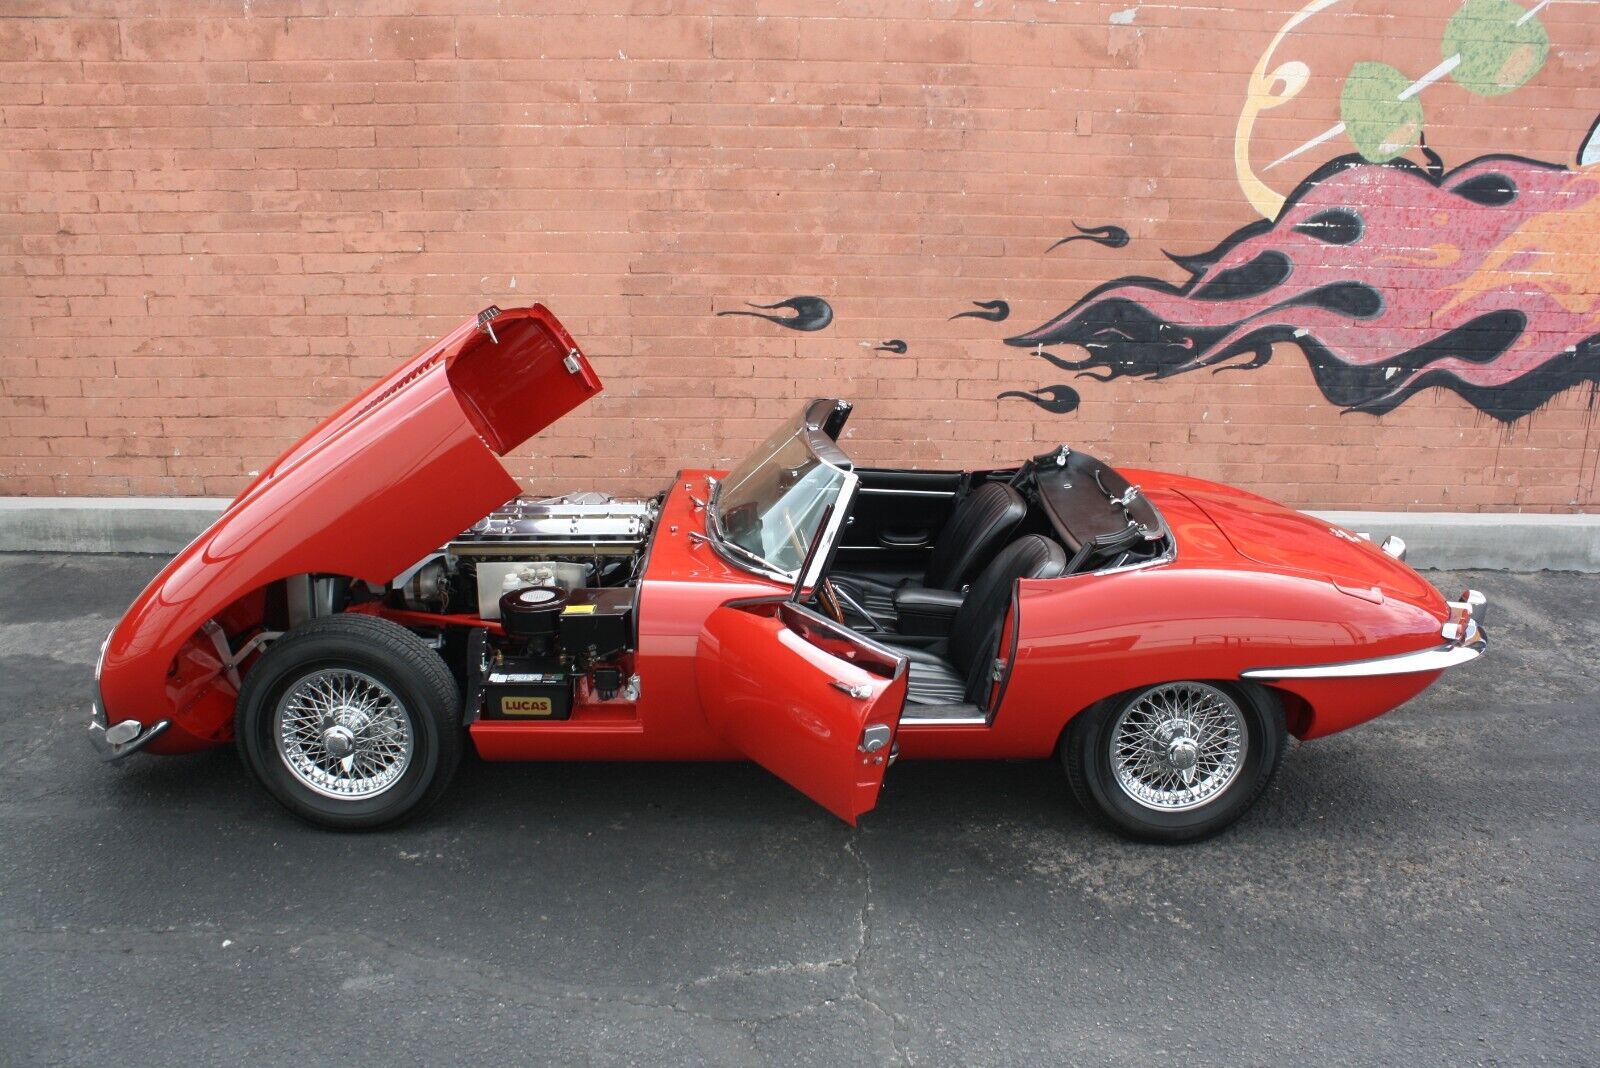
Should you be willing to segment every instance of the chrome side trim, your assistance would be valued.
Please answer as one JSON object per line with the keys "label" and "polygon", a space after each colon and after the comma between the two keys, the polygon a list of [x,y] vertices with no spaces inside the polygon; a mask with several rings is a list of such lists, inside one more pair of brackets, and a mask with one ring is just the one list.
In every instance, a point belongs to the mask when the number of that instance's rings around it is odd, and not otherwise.
{"label": "chrome side trim", "polygon": [[1485,650],[1487,642],[1481,636],[1465,644],[1450,643],[1412,653],[1371,659],[1318,665],[1253,669],[1241,672],[1239,678],[1257,680],[1374,677],[1438,671],[1476,660]]}
{"label": "chrome side trim", "polygon": [[898,722],[901,727],[958,726],[987,726],[989,722],[988,718],[983,716],[952,718],[908,716],[903,715]]}
{"label": "chrome side trim", "polygon": [[955,491],[902,489],[886,487],[864,487],[857,491],[863,495],[887,495],[917,497],[955,497]]}
{"label": "chrome side trim", "polygon": [[[1130,564],[1106,567],[1096,571],[1088,573],[1097,576],[1135,571],[1171,563],[1177,559],[1178,552],[1175,536],[1168,534],[1169,548],[1160,556]],[[1072,578],[1077,576],[1065,575],[1060,578]]]}

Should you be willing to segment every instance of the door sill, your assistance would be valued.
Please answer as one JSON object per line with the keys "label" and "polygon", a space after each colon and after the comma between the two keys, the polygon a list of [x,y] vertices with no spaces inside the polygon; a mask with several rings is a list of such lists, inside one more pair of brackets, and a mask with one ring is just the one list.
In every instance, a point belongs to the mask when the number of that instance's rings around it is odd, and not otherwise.
{"label": "door sill", "polygon": [[988,726],[990,719],[975,706],[968,703],[945,706],[915,706],[916,712],[905,711],[898,722],[901,727],[913,727]]}

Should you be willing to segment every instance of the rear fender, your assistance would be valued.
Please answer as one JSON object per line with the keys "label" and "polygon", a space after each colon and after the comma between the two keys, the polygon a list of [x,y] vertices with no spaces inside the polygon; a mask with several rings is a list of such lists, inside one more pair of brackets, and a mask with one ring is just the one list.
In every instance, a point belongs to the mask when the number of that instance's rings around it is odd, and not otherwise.
{"label": "rear fender", "polygon": [[[1015,666],[995,717],[995,748],[1005,755],[1047,755],[1072,718],[1110,696],[1160,683],[1190,679],[1221,679],[1237,684],[1243,671],[1281,664],[1350,660],[1409,652],[1438,643],[1438,620],[1423,607],[1392,600],[1380,605],[1343,594],[1326,582],[1279,574],[1165,566],[1136,571],[1022,582],[1019,593],[1020,636]],[[1274,687],[1285,700],[1286,714],[1304,705],[1300,728],[1307,738],[1333,732],[1386,711],[1422,690],[1436,676],[1425,674],[1378,679],[1302,680]]]}
{"label": "rear fender", "polygon": [[1289,729],[1300,739],[1309,740],[1329,735],[1366,722],[1412,699],[1437,680],[1441,671],[1378,677],[1282,680],[1263,684],[1278,695],[1285,706]]}

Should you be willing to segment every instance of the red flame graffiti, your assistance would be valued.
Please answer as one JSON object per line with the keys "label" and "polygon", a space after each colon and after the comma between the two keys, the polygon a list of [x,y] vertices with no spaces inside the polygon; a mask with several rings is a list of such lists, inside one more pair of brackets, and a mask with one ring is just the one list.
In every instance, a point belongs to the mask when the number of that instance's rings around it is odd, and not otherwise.
{"label": "red flame graffiti", "polygon": [[[1447,386],[1496,418],[1512,422],[1577,382],[1600,380],[1600,167],[1576,170],[1513,156],[1484,156],[1447,173],[1402,161],[1372,165],[1350,155],[1326,164],[1294,190],[1276,220],[1245,226],[1204,257],[1172,257],[1192,274],[1181,287],[1135,276],[1100,286],[1062,314],[1007,343],[1034,348],[1055,365],[1101,379],[1130,375],[1163,377],[1209,366],[1258,367],[1270,359],[1273,343],[1299,345],[1329,401],[1350,409],[1382,414],[1429,385]],[[1043,348],[1066,344],[1088,352],[1084,359],[1066,359]]]}

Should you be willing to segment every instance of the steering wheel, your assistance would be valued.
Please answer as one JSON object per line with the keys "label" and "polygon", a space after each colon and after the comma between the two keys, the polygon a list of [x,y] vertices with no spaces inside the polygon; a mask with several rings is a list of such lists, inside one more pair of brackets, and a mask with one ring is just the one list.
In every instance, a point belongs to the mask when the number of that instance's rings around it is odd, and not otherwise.
{"label": "steering wheel", "polygon": [[819,584],[816,593],[818,604],[829,617],[838,623],[845,624],[846,620],[844,610],[830,578],[823,578]]}

